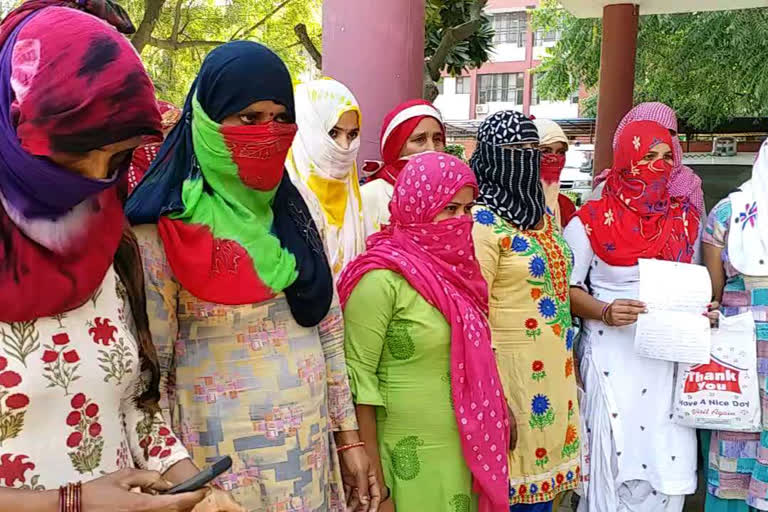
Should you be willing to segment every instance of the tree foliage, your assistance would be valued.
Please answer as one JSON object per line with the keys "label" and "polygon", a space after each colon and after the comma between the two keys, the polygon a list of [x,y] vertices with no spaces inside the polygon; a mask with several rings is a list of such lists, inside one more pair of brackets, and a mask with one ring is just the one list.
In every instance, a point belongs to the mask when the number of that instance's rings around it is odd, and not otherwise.
{"label": "tree foliage", "polygon": [[275,50],[286,63],[294,77],[306,69],[307,60],[293,27],[301,23],[306,25],[309,36],[319,45],[321,29],[319,16],[322,0],[119,0],[128,11],[138,29],[132,39],[154,81],[159,97],[179,105],[183,102],[189,87],[207,53],[216,46],[232,40],[245,39],[263,43]]}
{"label": "tree foliage", "polygon": [[438,96],[437,83],[443,70],[454,76],[461,75],[465,70],[479,67],[488,60],[493,49],[493,41],[494,33],[490,23],[490,18],[482,12],[488,0],[427,0],[426,7],[425,50],[424,97],[432,101]]}
{"label": "tree foliage", "polygon": [[[680,116],[695,128],[708,129],[732,117],[768,116],[768,62],[764,57],[768,52],[768,8],[644,16],[640,18],[636,72],[635,102],[661,101],[675,108]],[[539,94],[548,99],[566,99],[580,83],[590,90],[596,89],[599,80],[600,50],[602,32],[600,19],[577,19],[561,8],[555,0],[544,0],[540,9],[534,10],[534,25],[546,29],[559,29],[563,36],[542,63],[539,70],[545,72],[538,83]]]}

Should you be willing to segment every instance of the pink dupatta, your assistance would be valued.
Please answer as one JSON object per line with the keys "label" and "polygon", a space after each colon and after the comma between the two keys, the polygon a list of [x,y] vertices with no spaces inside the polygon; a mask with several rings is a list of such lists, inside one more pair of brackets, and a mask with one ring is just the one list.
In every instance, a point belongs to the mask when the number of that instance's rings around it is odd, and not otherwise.
{"label": "pink dupatta", "polygon": [[491,332],[486,318],[488,311],[488,290],[474,253],[471,218],[467,216],[434,223],[433,219],[463,186],[472,186],[477,196],[477,182],[471,169],[457,158],[442,153],[428,153],[414,157],[408,162],[398,177],[390,205],[391,223],[380,232],[368,238],[366,252],[350,263],[341,275],[338,285],[341,302],[344,307],[357,282],[368,272],[377,269],[389,269],[402,275],[428,302],[442,313],[451,326],[451,393],[465,460],[473,476],[475,492],[479,494],[480,512],[507,512],[509,505],[509,492],[507,458],[509,442],[509,422],[507,408],[491,345]]}

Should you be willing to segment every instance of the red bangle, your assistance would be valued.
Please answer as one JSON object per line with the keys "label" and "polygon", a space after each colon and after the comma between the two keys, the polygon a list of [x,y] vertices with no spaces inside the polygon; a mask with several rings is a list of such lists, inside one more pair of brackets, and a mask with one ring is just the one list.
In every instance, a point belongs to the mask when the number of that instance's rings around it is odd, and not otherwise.
{"label": "red bangle", "polygon": [[339,453],[355,448],[359,447],[363,447],[365,446],[365,442],[361,441],[359,442],[353,443],[339,447],[336,449],[337,453]]}

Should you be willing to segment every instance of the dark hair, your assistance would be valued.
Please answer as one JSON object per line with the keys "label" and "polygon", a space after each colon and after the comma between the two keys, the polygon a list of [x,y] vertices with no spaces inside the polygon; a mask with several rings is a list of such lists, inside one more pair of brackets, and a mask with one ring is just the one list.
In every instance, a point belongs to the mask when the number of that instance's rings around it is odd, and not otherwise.
{"label": "dark hair", "polygon": [[141,363],[142,374],[148,373],[150,377],[145,389],[136,399],[137,406],[146,411],[152,413],[160,412],[159,403],[160,393],[159,389],[160,373],[158,358],[149,328],[149,322],[146,310],[146,301],[143,268],[138,243],[130,228],[126,227],[123,232],[122,238],[114,259],[114,267],[116,272],[126,289],[127,295],[134,321]]}

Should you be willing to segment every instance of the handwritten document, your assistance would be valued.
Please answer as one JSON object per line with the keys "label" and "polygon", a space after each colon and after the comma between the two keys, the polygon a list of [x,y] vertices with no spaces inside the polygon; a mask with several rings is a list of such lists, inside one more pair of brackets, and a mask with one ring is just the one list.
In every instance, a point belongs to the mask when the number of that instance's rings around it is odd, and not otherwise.
{"label": "handwritten document", "polygon": [[635,352],[644,357],[691,364],[710,362],[711,332],[709,319],[701,315],[706,311],[712,295],[710,276],[705,267],[696,265],[657,260],[639,259],[640,283],[639,300],[646,303],[649,313],[639,315],[635,337]]}

